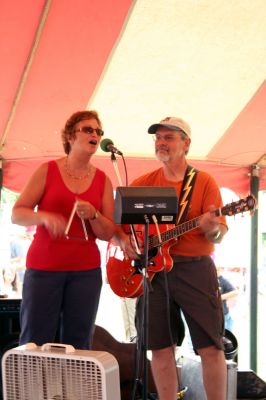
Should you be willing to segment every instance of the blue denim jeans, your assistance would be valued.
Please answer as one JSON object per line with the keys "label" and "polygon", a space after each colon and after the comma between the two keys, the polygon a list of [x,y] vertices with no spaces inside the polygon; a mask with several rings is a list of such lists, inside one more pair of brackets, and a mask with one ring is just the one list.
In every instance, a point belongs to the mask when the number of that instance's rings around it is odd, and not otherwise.
{"label": "blue denim jeans", "polygon": [[21,332],[20,335],[20,345],[32,342],[39,346],[48,343],[53,343],[56,339],[65,344],[70,344],[77,349],[90,349],[92,337],[97,312],[102,284],[102,277],[100,268],[90,270],[74,272],[42,271],[27,268],[24,278],[20,317]]}

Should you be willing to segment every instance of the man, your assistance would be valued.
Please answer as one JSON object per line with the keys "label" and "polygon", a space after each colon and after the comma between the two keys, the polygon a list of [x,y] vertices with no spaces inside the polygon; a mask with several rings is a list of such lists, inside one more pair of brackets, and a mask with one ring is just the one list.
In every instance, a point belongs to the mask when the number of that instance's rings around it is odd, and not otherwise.
{"label": "man", "polygon": [[221,299],[223,304],[224,320],[225,329],[229,330],[231,333],[233,330],[233,320],[232,315],[230,311],[229,305],[231,300],[235,301],[236,297],[238,296],[238,292],[237,288],[234,287],[230,281],[223,276],[223,268],[218,266],[217,271],[218,279],[220,294],[221,292]]}
{"label": "man", "polygon": [[[188,164],[186,158],[191,142],[191,128],[184,120],[174,117],[168,117],[163,120],[149,127],[148,132],[154,135],[156,156],[162,163],[162,167],[135,180],[131,186],[174,186],[179,200],[179,209],[184,207],[191,191],[192,195],[187,211],[186,221],[199,217],[199,226],[183,235],[170,248],[170,253],[173,260],[173,266],[166,274],[164,271],[156,273],[151,282],[152,289],[149,293],[148,328],[148,349],[152,351],[152,371],[160,400],[176,400],[178,388],[178,381],[176,369],[175,350],[176,344],[182,340],[182,334],[179,330],[180,324],[178,318],[181,309],[189,328],[195,352],[201,357],[203,376],[203,382],[208,400],[226,400],[226,365],[222,342],[223,330],[223,311],[219,292],[216,268],[210,256],[214,249],[214,243],[219,243],[227,231],[225,217],[216,215],[213,210],[222,206],[222,201],[219,189],[213,178],[203,171],[197,171],[194,186],[192,192],[191,174],[188,180]],[[134,259],[138,257],[133,241],[120,227],[115,238],[130,259]],[[138,300],[136,312],[136,323],[139,336],[142,326],[142,309],[143,295]],[[181,184],[187,178],[185,188]]]}

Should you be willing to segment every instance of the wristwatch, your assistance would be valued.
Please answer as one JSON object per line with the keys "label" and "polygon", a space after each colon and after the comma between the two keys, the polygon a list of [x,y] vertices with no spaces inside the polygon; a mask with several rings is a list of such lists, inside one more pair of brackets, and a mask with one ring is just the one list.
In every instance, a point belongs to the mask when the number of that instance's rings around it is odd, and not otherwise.
{"label": "wristwatch", "polygon": [[98,218],[99,216],[99,211],[96,209],[94,216],[90,219],[93,220],[94,220]]}
{"label": "wristwatch", "polygon": [[218,231],[214,234],[213,239],[216,240],[221,236],[221,232],[218,228]]}

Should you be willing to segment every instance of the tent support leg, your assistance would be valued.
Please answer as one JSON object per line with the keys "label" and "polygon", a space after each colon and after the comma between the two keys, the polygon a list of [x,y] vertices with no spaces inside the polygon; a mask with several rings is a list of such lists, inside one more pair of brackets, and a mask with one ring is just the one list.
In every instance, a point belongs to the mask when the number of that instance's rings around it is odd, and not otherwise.
{"label": "tent support leg", "polygon": [[[251,238],[250,279],[250,367],[253,371],[257,372],[257,322],[258,300],[258,211],[256,210],[251,220]],[[259,166],[256,164],[252,165],[251,178],[250,186],[251,192],[255,197],[258,201],[259,183]]]}

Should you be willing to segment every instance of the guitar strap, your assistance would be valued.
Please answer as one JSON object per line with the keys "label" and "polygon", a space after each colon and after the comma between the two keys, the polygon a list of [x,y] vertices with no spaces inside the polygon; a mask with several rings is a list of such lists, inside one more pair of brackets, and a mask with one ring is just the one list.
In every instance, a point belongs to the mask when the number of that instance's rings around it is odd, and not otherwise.
{"label": "guitar strap", "polygon": [[185,173],[183,183],[181,189],[180,196],[178,213],[177,218],[177,224],[183,223],[185,220],[189,206],[193,191],[195,182],[196,181],[196,177],[198,170],[193,167],[189,165],[188,165]]}

